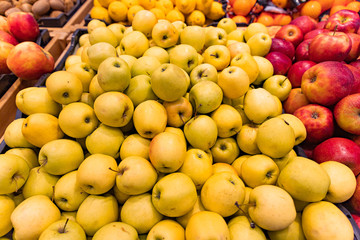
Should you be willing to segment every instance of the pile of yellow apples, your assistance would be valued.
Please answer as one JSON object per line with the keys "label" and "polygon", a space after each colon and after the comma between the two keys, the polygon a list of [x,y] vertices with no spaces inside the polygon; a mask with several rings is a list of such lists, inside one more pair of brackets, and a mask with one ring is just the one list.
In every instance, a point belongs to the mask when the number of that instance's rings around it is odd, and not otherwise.
{"label": "pile of yellow apples", "polygon": [[5,131],[4,138],[9,150],[0,155],[0,236],[12,235],[14,239],[66,239],[179,240],[217,239],[225,240],[248,239],[267,240],[301,239],[354,240],[354,231],[349,220],[335,204],[348,200],[355,192],[356,180],[351,170],[344,164],[331,161],[320,164],[299,155],[293,149],[306,138],[306,131],[302,122],[292,114],[282,114],[282,102],[292,90],[285,75],[273,75],[273,65],[264,57],[270,50],[272,40],[267,28],[259,23],[252,23],[245,29],[237,28],[234,21],[225,18],[215,27],[188,26],[184,23],[157,19],[151,11],[142,10],[135,15],[132,26],[128,28],[117,22],[108,26],[98,20],[92,20],[88,26],[88,33],[81,35],[77,50],[66,59],[64,70],[54,72],[46,79],[45,87],[31,87],[20,91],[16,97],[16,105],[24,115],[11,123]]}
{"label": "pile of yellow apples", "polygon": [[222,18],[225,14],[223,4],[217,0],[120,0],[93,0],[94,5],[90,12],[90,17],[94,19],[99,19],[104,21],[108,24],[113,22],[131,25],[133,19],[137,12],[144,10],[148,10],[155,14],[158,19],[166,19],[171,22],[178,21],[182,21],[187,23],[187,25],[191,25],[204,26]]}

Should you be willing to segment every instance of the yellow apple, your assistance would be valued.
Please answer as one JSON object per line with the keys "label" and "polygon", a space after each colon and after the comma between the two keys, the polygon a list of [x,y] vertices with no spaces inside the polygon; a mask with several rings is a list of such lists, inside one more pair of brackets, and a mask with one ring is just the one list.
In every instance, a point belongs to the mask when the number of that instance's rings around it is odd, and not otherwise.
{"label": "yellow apple", "polygon": [[305,235],[304,235],[301,223],[301,214],[299,211],[296,216],[295,221],[288,226],[287,228],[277,231],[268,231],[268,234],[270,238],[270,240],[281,240],[285,239],[302,240],[306,240]]}
{"label": "yellow apple", "polygon": [[35,146],[34,145],[27,141],[25,137],[22,132],[22,127],[25,120],[25,118],[20,118],[13,120],[6,128],[4,134],[4,141],[6,145],[12,148],[32,148]]}
{"label": "yellow apple", "polygon": [[297,145],[304,141],[306,138],[307,134],[305,126],[301,120],[295,116],[291,114],[287,114],[286,113],[276,116],[277,117],[282,119],[286,121],[290,126],[293,130],[295,135],[295,145]]}
{"label": "yellow apple", "polygon": [[260,71],[256,61],[250,53],[243,51],[245,52],[242,52],[233,57],[230,63],[230,66],[235,66],[239,67],[245,71],[248,75],[250,83],[252,83],[256,80],[258,76]]}
{"label": "yellow apple", "polygon": [[256,22],[255,22],[248,25],[244,32],[244,37],[245,41],[248,41],[251,37],[257,33],[264,33],[268,34],[268,30],[266,26],[264,24]]}
{"label": "yellow apple", "polygon": [[164,48],[168,48],[173,46],[178,42],[179,36],[179,32],[176,27],[167,20],[161,20],[163,21],[158,21],[154,26],[152,32],[152,38],[157,46]]}
{"label": "yellow apple", "polygon": [[229,33],[228,33],[227,37],[228,41],[230,40],[234,40],[238,42],[244,42],[244,35],[245,29],[238,28],[234,30]]}
{"label": "yellow apple", "polygon": [[124,36],[121,41],[119,46],[120,48],[121,54],[129,55],[133,56],[137,58],[142,56],[145,51],[149,48],[149,42],[147,38],[142,32],[138,31],[132,31],[128,33],[124,33]]}
{"label": "yellow apple", "polygon": [[246,42],[250,48],[252,57],[253,56],[264,56],[268,53],[269,53],[272,43],[272,41],[270,35],[266,33],[263,33],[259,32],[250,37]]}
{"label": "yellow apple", "polygon": [[11,148],[4,153],[7,154],[11,154],[19,156],[23,158],[28,164],[30,168],[30,169],[35,167],[39,166],[38,157],[34,150],[30,148]]}
{"label": "yellow apple", "polygon": [[156,240],[160,238],[163,239],[181,240],[185,240],[185,231],[183,227],[178,223],[175,221],[170,219],[166,219],[159,222],[154,225],[150,230],[148,234],[146,239],[149,240]]}
{"label": "yellow apple", "polygon": [[30,170],[28,178],[22,189],[22,194],[24,197],[26,199],[32,196],[37,195],[43,195],[52,198],[54,194],[54,188],[56,184],[60,177],[52,175],[47,172],[41,167],[35,167]]}
{"label": "yellow apple", "polygon": [[154,26],[157,22],[157,18],[156,18],[155,14],[148,10],[140,10],[140,11],[136,13],[132,21],[132,26],[134,31],[139,31],[143,33],[147,37],[151,37],[152,30]]}
{"label": "yellow apple", "polygon": [[232,164],[230,165],[233,166],[237,173],[240,178],[242,178],[241,173],[241,169],[243,162],[248,158],[252,156],[250,155],[242,155],[240,156],[234,160]]}
{"label": "yellow apple", "polygon": [[203,28],[199,26],[187,26],[181,31],[180,36],[180,43],[183,44],[187,44],[193,46],[197,52],[201,52],[202,48],[203,49],[205,42],[205,32]]}
{"label": "yellow apple", "polygon": [[169,102],[164,101],[163,104],[166,110],[167,114],[167,125],[174,127],[181,127],[189,120],[190,120],[193,114],[193,109],[191,104],[188,99],[184,98],[186,97],[181,97],[181,98],[175,101]]}
{"label": "yellow apple", "polygon": [[256,138],[259,126],[259,125],[253,124],[251,123],[243,125],[236,137],[237,143],[240,149],[244,152],[248,154],[252,154],[252,155],[261,153],[258,147],[256,142]]}
{"label": "yellow apple", "polygon": [[15,204],[13,200],[9,197],[4,195],[1,195],[0,198],[0,216],[1,220],[0,225],[0,236],[3,236],[7,234],[13,227],[10,218],[12,213],[15,208]]}
{"label": "yellow apple", "polygon": [[151,56],[156,57],[161,64],[168,63],[169,63],[169,54],[166,50],[162,48],[157,46],[152,46],[154,47],[151,47],[144,52],[143,56]]}
{"label": "yellow apple", "polygon": [[134,240],[138,239],[138,234],[135,228],[128,224],[121,222],[114,222],[106,224],[102,227],[96,232],[92,238],[94,240],[114,240],[118,239],[127,240]]}
{"label": "yellow apple", "polygon": [[89,64],[84,62],[82,62],[80,63],[74,64],[70,66],[65,70],[68,72],[70,72],[74,74],[81,80],[83,87],[83,92],[88,92],[89,90],[89,86],[92,79],[95,75],[96,74],[94,70],[92,69],[91,68]]}
{"label": "yellow apple", "polygon": [[230,239],[236,240],[247,239],[252,240],[250,239],[266,240],[266,237],[263,231],[259,227],[255,225],[255,227],[251,227],[251,224],[246,216],[236,216],[230,220],[228,224],[230,235]]}
{"label": "yellow apple", "polygon": [[217,44],[216,45],[212,45],[206,48],[206,49],[203,53],[204,63],[208,63],[213,65],[219,71],[220,71],[226,68],[229,64],[231,59],[230,58],[230,52],[228,48],[226,46]]}
{"label": "yellow apple", "polygon": [[211,152],[213,157],[213,161],[217,163],[221,163],[219,162],[231,164],[239,155],[240,154],[240,150],[235,139],[230,137],[226,138],[218,138],[215,143],[213,147],[211,147]]}
{"label": "yellow apple", "polygon": [[263,82],[264,81],[272,76],[273,76],[274,70],[272,63],[267,59],[265,57],[257,56],[253,56],[253,58],[256,62],[259,68],[259,73],[256,79],[253,83],[253,84],[257,85],[261,85]]}
{"label": "yellow apple", "polygon": [[57,239],[71,239],[86,240],[86,236],[85,232],[79,224],[75,221],[67,219],[62,219],[60,220],[55,222],[48,226],[41,234],[38,240]]}
{"label": "yellow apple", "polygon": [[120,158],[123,159],[130,156],[137,156],[142,157],[146,159],[149,159],[149,150],[150,140],[141,136],[138,134],[132,134],[128,136],[127,136],[123,142],[120,148]]}

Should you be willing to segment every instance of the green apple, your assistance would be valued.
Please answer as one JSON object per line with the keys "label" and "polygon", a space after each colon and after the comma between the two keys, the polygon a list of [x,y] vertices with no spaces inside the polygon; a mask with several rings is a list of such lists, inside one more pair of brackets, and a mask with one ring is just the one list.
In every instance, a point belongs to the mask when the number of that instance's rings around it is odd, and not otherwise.
{"label": "green apple", "polygon": [[89,92],[93,100],[94,100],[100,95],[105,92],[101,87],[99,84],[97,76],[97,73],[92,79],[89,85]]}
{"label": "green apple", "polygon": [[295,221],[288,226],[287,228],[277,231],[269,231],[267,232],[271,240],[281,240],[285,239],[302,240],[306,240],[305,235],[304,235],[301,223],[301,214],[299,211],[296,216]]}
{"label": "green apple", "polygon": [[53,100],[61,104],[68,104],[74,102],[79,101],[82,93],[83,92],[83,88],[81,80],[73,73],[65,71],[55,71],[47,78],[45,83],[48,93]]}
{"label": "green apple", "polygon": [[143,33],[147,38],[151,37],[152,30],[156,23],[157,23],[157,19],[154,13],[148,10],[140,10],[140,11],[136,13],[132,21],[132,24],[131,24],[134,31],[139,31]]}
{"label": "green apple", "polygon": [[203,54],[204,62],[204,63],[208,63],[213,65],[219,71],[220,71],[226,68],[229,64],[231,59],[230,58],[230,52],[228,48],[226,46],[216,44],[218,45],[212,45],[207,48],[206,49]]}
{"label": "green apple", "polygon": [[249,207],[248,209],[249,215],[252,220],[256,224],[263,229],[270,231],[276,231],[281,230],[287,227],[292,223],[293,223],[296,217],[296,211],[293,199],[286,191],[279,187],[271,185],[261,185],[256,187],[250,192],[249,201]]}
{"label": "green apple", "polygon": [[165,239],[180,240],[185,240],[185,231],[183,227],[177,222],[173,220],[169,219],[165,219],[155,224],[149,232],[146,239],[149,240]]}
{"label": "green apple", "polygon": [[11,215],[11,222],[14,228],[13,237],[15,239],[38,239],[43,231],[51,224],[59,220],[60,220],[61,215],[60,211],[52,201],[47,196],[41,195],[36,195],[26,199],[17,206],[14,210]]}
{"label": "green apple", "polygon": [[192,147],[200,149],[205,151],[210,149],[214,145],[216,141],[218,136],[218,132],[216,124],[214,120],[210,117],[206,115],[197,115],[191,119],[185,124],[184,128],[184,132],[186,139]]}
{"label": "green apple", "polygon": [[230,164],[239,156],[240,152],[240,150],[235,139],[231,137],[228,137],[224,138],[218,138],[215,143],[213,147],[211,148],[211,152],[213,157],[213,161],[217,163],[225,163]]}
{"label": "green apple", "polygon": [[272,63],[267,59],[265,57],[257,56],[253,56],[253,58],[256,62],[258,66],[259,70],[259,73],[256,79],[253,83],[253,84],[257,85],[261,85],[263,82],[264,81],[272,76],[273,76],[274,70]]}
{"label": "green apple", "polygon": [[54,194],[54,187],[56,183],[59,179],[59,177],[54,175],[49,174],[48,172],[41,167],[35,167],[30,170],[28,178],[22,189],[22,193],[25,199],[35,195],[44,195],[50,198],[52,198]]}
{"label": "green apple", "polygon": [[260,32],[255,34],[247,40],[247,43],[250,48],[252,57],[253,56],[264,56],[268,53],[269,53],[272,43],[272,41],[270,35],[266,33],[262,33]]}
{"label": "green apple", "polygon": [[232,99],[236,99],[241,97],[245,95],[249,88],[250,80],[248,75],[242,68],[235,66],[230,66],[221,71],[218,76],[218,84],[221,88],[223,91],[225,97]]}
{"label": "green apple", "polygon": [[207,48],[213,45],[226,45],[227,39],[227,34],[225,30],[221,28],[216,27],[212,27],[212,28],[207,29],[205,33],[205,48]]}
{"label": "green apple", "polygon": [[108,155],[114,157],[114,158],[118,156],[122,142],[124,141],[124,134],[119,128],[113,127],[108,126],[104,124],[100,124],[91,134],[86,137],[86,147],[90,154],[100,153]]}
{"label": "green apple", "polygon": [[89,41],[91,45],[93,45],[97,43],[104,42],[111,44],[114,48],[119,44],[118,40],[115,34],[109,28],[105,27],[97,27],[99,28],[95,28],[90,34],[89,32]]}
{"label": "green apple", "polygon": [[[119,23],[114,23],[107,26],[107,28],[111,30],[113,32],[117,39],[118,43],[120,43],[124,35],[124,33],[126,29],[126,28],[123,24]],[[79,41],[80,43],[80,38]],[[83,34],[82,36],[84,36]]]}
{"label": "green apple", "polygon": [[156,57],[161,64],[168,63],[169,63],[169,53],[163,48],[156,46],[152,46],[154,47],[151,47],[144,52],[143,56],[151,56]]}
{"label": "green apple", "polygon": [[243,42],[245,41],[244,36],[245,29],[238,28],[234,30],[229,33],[228,33],[227,37],[228,41],[230,40],[234,40],[238,42]]}
{"label": "green apple", "polygon": [[163,20],[162,21],[158,21],[154,26],[152,32],[152,38],[156,45],[163,48],[168,48],[174,46],[178,41],[180,33],[179,32],[175,26],[169,22],[171,21]]}
{"label": "green apple", "polygon": [[149,150],[150,140],[139,135],[139,134],[135,133],[130,135],[126,137],[122,144],[120,148],[120,158],[123,159],[130,156],[137,156],[142,157],[148,160],[149,158]]}
{"label": "green apple", "polygon": [[139,194],[141,195],[130,196],[123,205],[120,212],[120,217],[121,221],[130,225],[134,227],[140,235],[141,234],[148,233],[153,226],[157,223],[162,220],[164,216],[157,211],[152,202],[152,197],[150,193]]}
{"label": "green apple", "polygon": [[248,158],[242,163],[241,168],[241,176],[248,187],[254,188],[258,186],[267,184],[268,185],[274,185],[276,182],[279,175],[279,169],[275,162],[271,158],[267,156],[262,154],[257,154],[259,155],[254,155]]}
{"label": "green apple", "polygon": [[293,144],[297,145],[304,141],[305,140],[307,135],[305,126],[301,120],[295,116],[291,114],[287,114],[285,113],[277,116],[275,117],[285,120],[290,126],[293,130],[295,135],[295,143]]}
{"label": "green apple", "polygon": [[263,86],[264,89],[268,91],[273,95],[278,97],[281,100],[279,101],[284,101],[288,96],[291,90],[292,89],[290,80],[285,76],[283,75],[273,75],[264,81]]}
{"label": "green apple", "polygon": [[195,111],[195,113],[206,114],[211,112],[218,108],[221,104],[223,97],[223,92],[219,86],[219,85],[211,81],[201,81],[195,85],[190,89],[189,94],[189,100],[193,107]]}
{"label": "green apple", "polygon": [[7,154],[11,154],[16,155],[23,158],[28,164],[30,169],[35,167],[39,166],[37,154],[33,149],[29,148],[11,148],[4,153]]}
{"label": "green apple", "polygon": [[85,103],[79,102],[75,102],[65,106],[62,110],[59,115],[59,125],[63,132],[67,135],[74,138],[81,138],[85,137],[91,133],[96,128],[98,124],[98,120],[95,114],[94,109]]}
{"label": "green apple", "polygon": [[[116,50],[114,46],[108,43],[104,42],[100,42],[93,45],[92,45],[85,50],[88,58],[88,62],[93,69],[97,71],[101,62],[110,57],[116,57]],[[124,41],[125,37],[124,38],[121,43]],[[85,62],[87,61],[82,61]]]}
{"label": "green apple", "polygon": [[339,162],[333,161],[327,161],[320,164],[321,167],[326,171],[330,178],[330,186],[327,194],[324,200],[329,201],[333,203],[341,203],[346,201],[350,199],[350,197],[354,194],[356,187],[356,179],[350,168],[344,164]]}
{"label": "green apple", "polygon": [[45,169],[46,172],[53,175],[63,175],[78,168],[84,159],[84,154],[81,145],[77,142],[73,140],[69,139],[58,139],[49,142],[42,146],[40,150],[38,158],[40,166]]}
{"label": "green apple", "polygon": [[253,124],[254,123],[249,123],[243,125],[236,137],[237,143],[241,151],[242,151],[248,154],[252,154],[252,155],[261,153],[258,147],[256,142],[256,138],[258,130],[259,125]]}
{"label": "green apple", "polygon": [[302,201],[309,202],[313,202],[320,201],[325,198],[329,189],[330,185],[330,178],[326,171],[317,163],[313,160],[302,157],[295,157],[283,168],[279,175],[277,185],[284,189],[295,199]]}
{"label": "green apple", "polygon": [[245,216],[238,216],[231,218],[232,219],[228,222],[228,226],[230,234],[230,239],[237,240],[246,239],[250,240],[254,239],[261,240],[266,240],[266,237],[262,229],[255,225],[254,227],[251,226],[251,222],[249,222],[249,219]]}
{"label": "green apple", "polygon": [[190,45],[195,48],[195,49],[197,52],[201,52],[204,47],[205,41],[205,32],[203,28],[199,26],[186,26],[182,31],[180,35],[180,43],[182,44],[186,44]]}
{"label": "green apple", "polygon": [[188,87],[188,77],[186,73],[181,68],[174,64],[166,63],[156,68],[151,77],[151,84],[153,92],[161,99],[165,101],[175,101],[184,96],[187,91]]}
{"label": "green apple", "polygon": [[213,175],[207,179],[203,186],[201,190],[201,201],[206,209],[210,211],[215,212],[219,214],[224,217],[227,217],[232,215],[238,211],[237,204],[242,204],[245,196],[245,186],[243,182],[239,177],[234,174],[226,172],[221,172]]}
{"label": "green apple", "polygon": [[156,69],[162,64],[160,62],[156,57],[152,56],[143,56],[139,58],[133,63],[133,65],[131,69],[131,76],[134,77],[140,75],[146,75],[150,77],[155,70]]}
{"label": "green apple", "polygon": [[131,55],[137,58],[142,56],[145,51],[149,48],[149,42],[145,35],[142,32],[138,31],[133,31],[125,35],[124,36],[121,41],[119,46],[120,48],[121,54]]}
{"label": "green apple", "polygon": [[73,54],[73,55],[68,56],[65,61],[65,65],[64,67],[66,71],[69,67],[78,63],[79,63],[83,62],[81,60],[81,55],[77,55]]}
{"label": "green apple", "polygon": [[114,222],[106,224],[102,227],[96,232],[92,238],[92,240],[115,240],[119,239],[126,240],[135,240],[139,239],[138,234],[135,228],[132,226],[123,222]]}
{"label": "green apple", "polygon": [[3,236],[7,234],[13,227],[10,218],[12,213],[16,206],[15,205],[14,201],[9,197],[4,195],[0,195],[0,216],[1,220],[0,225],[0,236]]}
{"label": "green apple", "polygon": [[146,100],[137,106],[134,111],[133,118],[134,126],[136,130],[139,135],[145,138],[152,138],[159,133],[164,131],[167,123],[167,117],[166,110],[164,106],[158,102],[154,100]]}
{"label": "green apple", "polygon": [[183,215],[190,211],[193,207],[197,199],[197,194],[195,185],[189,176],[185,174],[180,172],[172,173],[165,176],[158,181],[153,188],[152,193],[152,202],[155,208],[162,214],[168,217],[178,217]]}
{"label": "green apple", "polygon": [[98,82],[101,88],[106,92],[110,91],[114,91],[123,92],[128,86],[131,78],[131,74],[130,69],[127,63],[123,59],[116,57],[109,57],[100,64],[97,72],[97,76]]}
{"label": "green apple", "polygon": [[283,157],[281,158],[273,158],[274,162],[276,163],[279,168],[280,171],[282,171],[282,170],[293,158],[297,157],[297,156],[296,152],[292,149],[290,152]]}
{"label": "green apple", "polygon": [[29,87],[19,91],[16,95],[15,103],[17,107],[20,111],[26,115],[29,115],[33,113],[47,113],[52,115],[57,116],[61,110],[61,105],[53,100],[49,94],[47,89],[42,87]]}
{"label": "green apple", "polygon": [[186,227],[185,232],[186,239],[190,240],[201,239],[230,239],[229,229],[223,217],[219,214],[215,212],[209,211],[200,211],[191,216]]}
{"label": "green apple", "polygon": [[270,93],[266,90],[263,88],[257,88],[253,89],[249,89],[244,98],[244,112],[250,121],[257,124],[261,124],[263,122],[276,112],[278,107],[271,93]]}
{"label": "green apple", "polygon": [[243,53],[240,53],[233,58],[230,63],[231,66],[236,66],[242,68],[248,75],[251,84],[252,83],[257,79],[257,78],[259,74],[259,67],[257,64],[257,63],[251,54],[246,52],[241,52]]}
{"label": "green apple", "polygon": [[81,189],[79,184],[77,181],[77,171],[72,171],[60,177],[60,178],[56,183],[54,193],[54,200],[56,204],[61,210],[66,211],[76,211],[88,195],[89,194]]}
{"label": "green apple", "polygon": [[112,157],[107,155],[101,154],[92,154],[86,158],[80,165],[78,169],[76,178],[77,182],[84,191],[90,194],[102,194],[107,192],[113,187],[115,183],[117,164],[116,160]]}
{"label": "green apple", "polygon": [[193,46],[186,44],[179,44],[181,45],[176,45],[171,51],[169,55],[170,63],[176,65],[184,70],[188,73],[190,73],[192,69],[196,67],[198,64],[198,54],[196,50]]}
{"label": "green apple", "polygon": [[303,211],[302,216],[301,222],[304,234],[306,239],[311,240],[323,240],[327,239],[340,240],[349,240],[354,238],[354,230],[351,223],[347,217],[337,206],[330,202],[326,201],[321,201],[308,204]]}
{"label": "green apple", "polygon": [[217,70],[213,65],[206,63],[202,63],[194,68],[191,72],[190,74],[190,78],[191,86],[193,86],[197,83],[205,80],[212,81],[216,83],[217,83],[218,79],[218,75]]}
{"label": "green apple", "polygon": [[122,127],[129,123],[133,115],[134,109],[133,103],[129,97],[123,93],[119,92],[111,91],[113,92],[106,92],[102,94],[95,99],[94,106],[94,111],[98,119],[103,123],[109,126],[114,127]]}
{"label": "green apple", "polygon": [[39,240],[62,240],[71,239],[86,240],[86,236],[85,232],[82,228],[77,222],[67,219],[64,219],[57,221],[48,226],[41,234],[39,238]]}
{"label": "green apple", "polygon": [[136,60],[137,58],[131,55],[121,54],[122,53],[118,51],[118,49],[120,49],[119,47],[115,49],[117,49],[117,54],[119,58],[123,59],[128,65],[130,69],[132,68],[133,64]]}
{"label": "green apple", "polygon": [[220,28],[221,28],[225,30],[227,34],[229,34],[233,31],[237,29],[237,27],[236,23],[233,19],[229,18],[223,18],[218,22],[217,27]]}
{"label": "green apple", "polygon": [[237,55],[241,53],[245,52],[250,54],[251,52],[249,45],[243,42],[237,42],[239,41],[232,42],[228,41],[229,45],[228,43],[227,48],[229,49],[230,55],[231,60]]}
{"label": "green apple", "polygon": [[264,24],[256,22],[255,22],[248,25],[244,32],[244,38],[246,42],[254,35],[257,33],[264,33],[268,34],[269,33],[267,28]]}
{"label": "green apple", "polygon": [[25,118],[20,118],[13,120],[6,128],[4,134],[4,141],[6,145],[12,148],[18,148],[16,147],[25,148],[32,148],[35,146],[34,145],[27,141],[25,137],[22,132],[22,127],[25,120]]}
{"label": "green apple", "polygon": [[259,149],[262,153],[269,156],[273,158],[279,158],[283,157],[291,151],[294,146],[295,142],[295,136],[293,128],[285,120],[278,118],[270,118],[264,122],[259,126],[256,138],[256,142]]}
{"label": "green apple", "polygon": [[137,156],[129,156],[121,161],[117,168],[116,183],[116,187],[123,193],[129,195],[138,195],[150,191],[156,183],[158,175],[154,167],[147,159]]}
{"label": "green apple", "polygon": [[74,64],[67,68],[66,71],[75,74],[81,81],[83,86],[83,90],[84,92],[88,92],[89,91],[89,87],[91,80],[95,75],[95,71],[92,69],[88,63],[84,63],[83,62],[75,64]]}
{"label": "green apple", "polygon": [[93,195],[89,195],[80,205],[76,215],[76,222],[82,227],[85,232],[87,236],[92,236],[101,228],[107,224],[118,220],[119,214],[118,204],[116,198],[112,195],[106,194],[104,195],[98,195],[100,196]]}

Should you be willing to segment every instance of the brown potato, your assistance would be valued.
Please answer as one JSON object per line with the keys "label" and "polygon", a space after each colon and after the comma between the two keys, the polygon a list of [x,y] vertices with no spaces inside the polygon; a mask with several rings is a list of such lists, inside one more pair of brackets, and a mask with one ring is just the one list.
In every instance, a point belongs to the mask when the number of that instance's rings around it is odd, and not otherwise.
{"label": "brown potato", "polygon": [[25,12],[32,12],[32,5],[28,3],[23,3],[22,5],[21,3],[20,9]]}
{"label": "brown potato", "polygon": [[4,15],[6,11],[12,7],[12,4],[10,2],[4,1],[0,1],[0,14],[3,15]]}
{"label": "brown potato", "polygon": [[69,12],[74,6],[74,4],[72,0],[64,0],[65,7],[64,12]]}
{"label": "brown potato", "polygon": [[50,6],[52,10],[55,10],[64,11],[65,5],[64,6],[64,1],[62,0],[49,0]]}
{"label": "brown potato", "polygon": [[32,6],[32,11],[34,14],[34,15],[38,16],[42,16],[46,14],[50,9],[50,5],[49,2],[45,1],[39,1],[35,2]]}

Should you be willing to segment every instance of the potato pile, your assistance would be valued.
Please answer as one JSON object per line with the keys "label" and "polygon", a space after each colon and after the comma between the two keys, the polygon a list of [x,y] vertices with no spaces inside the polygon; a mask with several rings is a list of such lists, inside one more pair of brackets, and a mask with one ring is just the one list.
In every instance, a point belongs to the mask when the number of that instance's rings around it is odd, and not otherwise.
{"label": "potato pile", "polygon": [[7,17],[10,13],[15,12],[28,12],[33,14],[36,19],[43,17],[57,17],[62,13],[66,13],[70,11],[74,6],[77,0],[0,0],[0,14]]}

